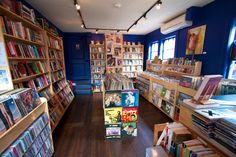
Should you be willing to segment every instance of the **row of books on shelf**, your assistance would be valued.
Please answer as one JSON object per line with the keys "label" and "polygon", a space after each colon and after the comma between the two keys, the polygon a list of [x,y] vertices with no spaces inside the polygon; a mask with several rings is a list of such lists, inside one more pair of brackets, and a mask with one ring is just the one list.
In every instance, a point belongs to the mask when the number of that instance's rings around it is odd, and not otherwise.
{"label": "row of books on shelf", "polygon": [[125,53],[124,55],[124,59],[143,59],[143,58],[142,54],[133,54]]}
{"label": "row of books on shelf", "polygon": [[132,80],[120,74],[116,73],[109,73],[108,75],[107,73],[104,81],[106,90],[121,90],[130,89],[134,89],[133,82]]}
{"label": "row of books on shelf", "polygon": [[95,73],[93,74],[92,75],[92,79],[102,79],[103,78],[103,74],[99,74]]}
{"label": "row of books on shelf", "polygon": [[42,47],[36,47],[35,45],[31,46],[33,45],[28,45],[15,42],[9,41],[7,41],[5,45],[6,45],[6,49],[8,57],[12,57],[27,58],[38,58],[45,59],[46,57],[45,53],[45,49]]}
{"label": "row of books on shelf", "polygon": [[91,57],[92,61],[94,59],[104,59],[105,58],[105,54],[99,53],[95,54],[91,54]]}
{"label": "row of books on shelf", "polygon": [[131,52],[132,53],[142,53],[143,51],[141,47],[124,47],[125,54],[127,54]]}
{"label": "row of books on shelf", "polygon": [[48,74],[46,74],[35,78],[28,81],[23,82],[16,84],[14,84],[14,88],[16,89],[21,88],[32,88],[36,90],[38,90],[42,89],[46,87],[51,83],[49,78]]}
{"label": "row of books on shelf", "polygon": [[106,62],[102,60],[93,60],[92,62],[91,60],[91,65],[94,66],[105,66],[106,64]]}
{"label": "row of books on shelf", "polygon": [[172,155],[176,157],[197,157],[201,156],[208,157],[219,157],[216,152],[212,149],[206,146],[206,144],[202,139],[198,138],[194,139],[192,134],[185,126],[180,123],[169,123],[171,124],[167,124],[157,142],[157,145],[161,145]]}
{"label": "row of books on shelf", "polygon": [[54,93],[55,91],[56,93],[60,91],[69,84],[65,81],[67,80],[62,80],[60,81],[56,82],[58,83],[53,84]]}
{"label": "row of books on shelf", "polygon": [[143,66],[143,61],[141,60],[124,60],[123,63],[125,65],[138,65]]}
{"label": "row of books on shelf", "polygon": [[49,88],[47,88],[39,92],[39,96],[41,97],[45,97],[48,101],[53,97],[53,93],[51,92]]}
{"label": "row of books on shelf", "polygon": [[29,88],[27,89],[17,89],[0,96],[1,101],[0,104],[0,135],[10,128],[16,123],[30,112],[41,103],[38,93],[34,90]]}
{"label": "row of books on shelf", "polygon": [[10,69],[12,74],[13,79],[17,79],[23,77],[39,74],[46,73],[47,71],[46,64],[48,63],[44,62],[36,61],[38,62],[19,62],[13,63],[13,61],[10,65]]}
{"label": "row of books on shelf", "polygon": [[65,76],[63,72],[64,71],[58,71],[51,74],[52,83],[53,82],[54,83],[64,78],[65,78]]}
{"label": "row of books on shelf", "polygon": [[48,32],[49,32],[56,36],[59,36],[58,30],[55,28],[56,27],[50,24],[49,23],[45,18],[38,18],[36,19],[39,24],[42,28]]}
{"label": "row of books on shelf", "polygon": [[51,49],[52,48],[61,50],[62,48],[62,46],[59,40],[57,39],[53,39],[55,38],[48,37],[48,45]]}
{"label": "row of books on shelf", "polygon": [[56,71],[62,69],[63,65],[61,64],[63,63],[57,60],[55,61],[50,61],[50,65],[51,71]]}
{"label": "row of books on shelf", "polygon": [[90,48],[90,53],[104,53],[105,52],[104,47],[104,45],[101,46],[91,47]]}
{"label": "row of books on shelf", "polygon": [[149,93],[149,80],[142,78],[138,76],[137,78],[136,76],[136,87],[139,91],[139,93],[143,96],[148,93]]}
{"label": "row of books on shelf", "polygon": [[24,26],[22,23],[23,22],[18,22],[10,20],[8,17],[4,16],[2,17],[0,17],[1,18],[0,20],[3,24],[3,33],[5,33],[22,39],[31,41],[39,43],[43,43],[43,38],[42,33],[40,33]]}
{"label": "row of books on shelf", "polygon": [[49,51],[49,55],[50,59],[63,59],[62,53],[61,52],[56,50],[50,49]]}
{"label": "row of books on shelf", "polygon": [[152,88],[153,92],[153,93],[162,98],[164,98],[172,103],[174,103],[175,97],[175,90],[170,90],[166,88],[162,85],[157,83],[153,83],[152,85],[153,89]]}
{"label": "row of books on shelf", "polygon": [[166,61],[167,64],[176,65],[193,65],[194,66],[197,61],[195,60],[193,60],[193,61],[188,58],[182,58],[184,57],[180,58],[171,58],[167,59],[167,63]]}
{"label": "row of books on shelf", "polygon": [[179,72],[189,74],[193,74],[194,72],[194,68],[190,68],[176,67],[167,67],[164,69],[168,71]]}
{"label": "row of books on shelf", "polygon": [[102,73],[102,75],[105,71],[105,67],[96,67],[92,66],[91,68],[91,72],[94,73]]}
{"label": "row of books on shelf", "polygon": [[143,67],[141,66],[126,66],[122,68],[123,72],[133,72],[142,71],[143,69]]}
{"label": "row of books on shelf", "polygon": [[230,106],[232,107],[223,107],[215,108],[201,109],[197,110],[192,114],[192,118],[193,126],[209,138],[213,139],[220,144],[224,146],[228,149],[235,154],[236,154],[236,147],[235,143],[236,139],[236,120],[235,107]]}
{"label": "row of books on shelf", "polygon": [[137,77],[137,73],[129,72],[131,73],[123,73],[123,75],[128,77],[129,78],[133,78]]}
{"label": "row of books on shelf", "polygon": [[50,113],[50,117],[51,123],[52,128],[56,128],[55,127],[59,121],[61,117],[63,114],[64,110],[62,106],[60,105],[59,105],[53,110],[54,111]]}
{"label": "row of books on shelf", "polygon": [[41,156],[46,157],[50,157],[52,156],[54,151],[52,138],[51,137],[51,129],[49,125],[49,117],[45,114],[47,113],[43,113],[40,117],[33,122],[33,124],[18,137],[15,142],[8,147],[1,155],[3,157],[23,157],[21,156],[30,157],[39,157]]}
{"label": "row of books on shelf", "polygon": [[235,94],[236,94],[236,82],[235,80],[223,79],[220,84],[218,88],[218,92],[220,95]]}

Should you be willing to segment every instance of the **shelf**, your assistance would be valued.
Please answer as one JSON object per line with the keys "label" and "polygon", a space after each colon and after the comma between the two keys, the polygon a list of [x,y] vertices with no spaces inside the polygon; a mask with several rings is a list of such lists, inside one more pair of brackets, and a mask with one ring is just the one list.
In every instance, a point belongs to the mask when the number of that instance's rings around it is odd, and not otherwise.
{"label": "shelf", "polygon": [[123,52],[126,54],[143,54],[143,52]]}
{"label": "shelf", "polygon": [[64,59],[50,58],[48,59],[53,60],[65,61],[64,60]]}
{"label": "shelf", "polygon": [[128,65],[122,65],[125,66],[142,66],[144,65],[138,64],[130,65],[126,64]]}
{"label": "shelf", "polygon": [[197,91],[193,89],[184,87],[179,85],[178,86],[178,91],[185,94],[189,95],[193,97],[196,93]]}
{"label": "shelf", "polygon": [[49,83],[48,85],[37,90],[37,92],[39,92],[49,87],[50,85]]}
{"label": "shelf", "polygon": [[48,73],[49,72],[44,72],[46,73],[42,73],[29,76],[23,77],[16,79],[13,80],[13,83],[16,83],[30,80],[37,77]]}
{"label": "shelf", "polygon": [[171,75],[178,76],[182,76],[184,75],[187,76],[185,75],[190,76],[194,76],[194,74],[185,73],[181,72],[173,71],[167,70],[162,71],[165,73],[173,74]]}
{"label": "shelf", "polygon": [[194,65],[180,65],[170,64],[166,64],[163,66],[170,67],[175,67],[188,68],[194,68],[196,66]]}
{"label": "shelf", "polygon": [[52,33],[47,31],[47,35],[57,40],[61,40],[61,38],[60,37],[55,35]]}
{"label": "shelf", "polygon": [[8,57],[8,60],[12,61],[16,60],[17,62],[17,60],[24,61],[45,61],[48,59],[44,58],[24,58],[12,57]]}
{"label": "shelf", "polygon": [[124,58],[124,60],[144,60],[141,58],[142,59],[134,58]]}
{"label": "shelf", "polygon": [[64,69],[62,68],[59,69],[51,71],[51,73],[56,73],[54,72],[62,71]]}
{"label": "shelf", "polygon": [[122,73],[137,73],[139,71],[122,71]]}
{"label": "shelf", "polygon": [[64,77],[60,79],[53,82],[52,84],[53,84],[66,78]]}
{"label": "shelf", "polygon": [[62,51],[62,49],[55,48],[50,46],[48,46],[48,48],[54,50],[58,51]]}
{"label": "shelf", "polygon": [[93,61],[96,60],[94,61],[99,60],[106,60],[104,59],[91,59],[91,61]]}
{"label": "shelf", "polygon": [[32,122],[36,120],[41,114],[45,112],[48,113],[48,111],[47,100],[44,98],[40,98],[42,102],[39,106],[38,106],[32,111],[24,117],[13,126],[6,131],[6,132],[1,135],[0,136],[0,146],[1,150],[4,150],[18,138],[22,133],[26,129],[32,124]]}
{"label": "shelf", "polygon": [[43,46],[45,45],[41,43],[28,40],[13,36],[14,35],[5,34],[4,32],[4,38],[7,40],[12,40],[10,41],[14,40],[15,42],[19,42],[30,45]]}
{"label": "shelf", "polygon": [[123,47],[134,47],[143,48],[143,45],[139,44],[141,45],[123,45]]}
{"label": "shelf", "polygon": [[57,92],[56,93],[57,96],[61,91],[67,87],[69,86],[67,85],[62,88]]}
{"label": "shelf", "polygon": [[165,101],[171,104],[175,107],[175,106],[174,102],[172,102],[169,100],[156,93],[155,91],[151,91],[151,93],[156,95],[161,99],[164,101]]}

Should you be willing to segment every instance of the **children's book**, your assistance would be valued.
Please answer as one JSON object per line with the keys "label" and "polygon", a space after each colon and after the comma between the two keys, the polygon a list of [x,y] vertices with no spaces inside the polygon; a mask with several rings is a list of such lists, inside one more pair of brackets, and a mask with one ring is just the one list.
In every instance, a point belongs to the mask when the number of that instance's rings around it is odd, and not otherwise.
{"label": "children's book", "polygon": [[125,107],[137,107],[139,103],[139,94],[138,90],[124,90],[124,92],[123,90],[121,94],[122,100],[122,106]]}
{"label": "children's book", "polygon": [[121,124],[107,124],[105,125],[106,135],[106,139],[117,139],[121,138]]}
{"label": "children's book", "polygon": [[117,107],[115,108],[105,108],[104,112],[105,118],[105,124],[109,124],[120,123],[121,121],[121,117],[122,109],[121,107]]}
{"label": "children's book", "polygon": [[105,108],[114,107],[121,107],[121,92],[119,91],[107,91],[105,94]]}
{"label": "children's book", "polygon": [[122,111],[122,120],[123,124],[125,122],[133,122],[137,121],[138,117],[138,108],[123,108]]}
{"label": "children's book", "polygon": [[129,122],[125,123],[122,123],[122,137],[133,136],[137,136],[137,122]]}

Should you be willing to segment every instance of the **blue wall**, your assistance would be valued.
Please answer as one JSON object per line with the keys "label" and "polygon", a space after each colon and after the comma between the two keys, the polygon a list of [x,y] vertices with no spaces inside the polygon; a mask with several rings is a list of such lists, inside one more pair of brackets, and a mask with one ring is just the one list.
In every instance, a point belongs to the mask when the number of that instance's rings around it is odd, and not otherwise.
{"label": "blue wall", "polygon": [[[197,14],[193,21],[193,25],[191,28],[206,24],[207,26],[205,38],[204,48],[203,52],[204,51],[208,53],[204,55],[199,55],[194,58],[198,59],[203,61],[203,65],[202,72],[203,75],[208,74],[221,74],[226,76],[229,62],[229,50],[228,43],[229,35],[230,31],[233,26],[234,19],[236,16],[236,10],[235,8],[236,4],[236,0],[215,0],[215,1],[198,10]],[[147,48],[150,43],[157,40],[162,40],[169,36],[176,35],[176,42],[175,57],[185,57],[185,52],[187,40],[187,32],[189,28],[184,28],[186,29],[179,30],[170,34],[166,35],[161,34],[159,29],[154,31],[150,33],[146,36],[147,41],[145,46]],[[146,50],[146,57],[148,51]]]}

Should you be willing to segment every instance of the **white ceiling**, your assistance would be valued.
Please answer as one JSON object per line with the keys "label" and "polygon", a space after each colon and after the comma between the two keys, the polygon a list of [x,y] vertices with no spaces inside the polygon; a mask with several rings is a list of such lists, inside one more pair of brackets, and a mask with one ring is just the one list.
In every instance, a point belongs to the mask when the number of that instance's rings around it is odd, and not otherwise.
{"label": "white ceiling", "polygon": [[[107,28],[122,29],[126,29],[136,20],[151,6],[157,1],[155,0],[77,0],[81,6],[81,10],[86,26],[91,28]],[[47,18],[60,29],[64,32],[87,32],[91,30],[86,30],[80,27],[81,21],[79,17],[73,4],[73,0],[25,0],[29,3]],[[163,4],[160,10],[154,8],[147,14],[147,20],[143,19],[135,26],[131,30],[128,34],[146,34],[158,28],[166,21],[184,12],[188,8],[192,6],[203,6],[213,1],[214,0],[162,0]],[[116,8],[113,6],[115,3],[119,3],[123,6],[120,8]],[[94,30],[90,31],[94,33]]]}

